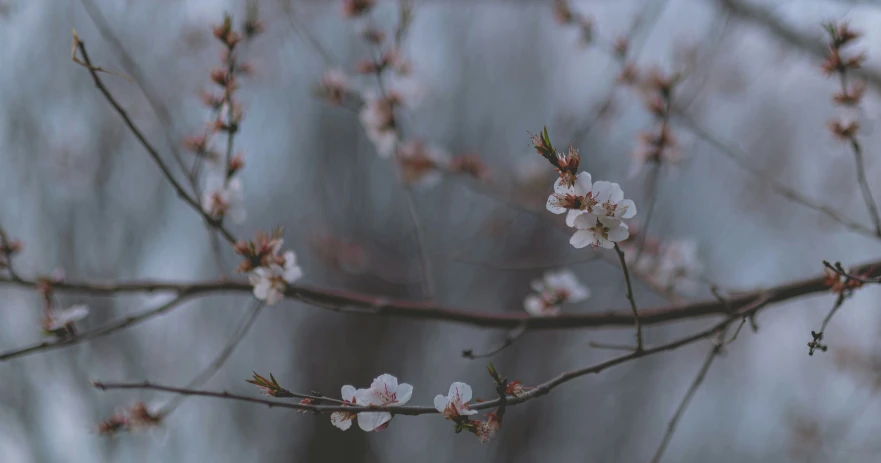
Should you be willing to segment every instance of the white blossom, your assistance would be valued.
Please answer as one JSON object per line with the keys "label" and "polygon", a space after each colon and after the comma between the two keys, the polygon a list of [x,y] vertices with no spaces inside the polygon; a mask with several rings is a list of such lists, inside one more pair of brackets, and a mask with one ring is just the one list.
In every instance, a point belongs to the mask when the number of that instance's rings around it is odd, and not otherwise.
{"label": "white blossom", "polygon": [[303,273],[301,268],[297,265],[295,253],[289,250],[283,254],[284,262],[282,278],[287,283],[292,283],[302,277]]}
{"label": "white blossom", "polygon": [[468,403],[472,398],[472,389],[468,384],[460,382],[453,382],[450,388],[447,396],[437,395],[434,400],[435,408],[447,419],[452,420],[460,416],[477,414],[477,410],[470,410]]}
{"label": "white blossom", "polygon": [[573,273],[568,270],[561,270],[556,272],[546,272],[544,276],[531,282],[531,288],[538,294],[530,294],[524,301],[524,308],[530,315],[541,316],[554,315],[559,313],[561,303],[578,303],[590,297],[590,290],[579,282]]}
{"label": "white blossom", "polygon": [[[356,391],[356,401],[358,405],[371,406],[385,406],[404,405],[411,399],[413,387],[408,384],[398,384],[397,378],[389,374],[383,374],[374,379],[370,388]],[[385,428],[392,417],[389,412],[363,412],[358,414],[359,427],[365,431],[377,431]]]}
{"label": "white blossom", "polygon": [[[294,252],[289,250],[284,253],[282,257],[283,263],[280,265],[276,263],[256,268],[249,273],[249,281],[253,288],[253,293],[256,298],[264,301],[269,305],[273,305],[282,299],[288,283],[292,283],[302,277],[303,273],[301,268],[296,263],[296,257]],[[278,242],[273,244],[273,254],[278,251],[281,245],[281,239]]]}
{"label": "white blossom", "polygon": [[615,243],[625,240],[629,235],[628,226],[621,220],[613,217],[599,216],[584,214],[577,217],[574,221],[574,226],[579,230],[570,238],[570,244],[576,248],[582,248],[588,246],[595,248],[600,247],[609,249],[613,248]]}
{"label": "white blossom", "polygon": [[203,200],[203,208],[206,213],[217,219],[227,217],[237,224],[243,223],[246,217],[246,212],[244,202],[244,194],[241,182],[238,178],[232,178],[225,182],[221,176],[216,176],[211,178]]}
{"label": "white blossom", "polygon": [[253,270],[249,275],[249,279],[250,283],[253,287],[253,294],[257,299],[265,301],[269,305],[273,305],[282,299],[286,286],[284,278],[283,280],[284,270],[280,265],[273,264],[268,267],[259,267]]}
{"label": "white blossom", "polygon": [[[549,196],[546,206],[547,210],[555,214],[561,214],[568,211],[566,221],[568,226],[572,226],[576,217],[584,213],[599,213],[596,209],[599,203],[596,197],[602,190],[596,190],[589,173],[582,172],[577,175],[574,185],[568,187],[563,183],[563,179],[559,178],[555,181],[554,188],[554,193]],[[609,182],[597,182],[596,186],[603,187]]]}
{"label": "white blossom", "polygon": [[388,158],[394,153],[398,140],[398,136],[394,122],[394,102],[387,98],[378,98],[367,92],[364,96],[365,103],[359,114],[359,118],[366,132],[368,138],[374,145],[379,156],[383,158]]}
{"label": "white blossom", "polygon": [[603,215],[620,219],[629,219],[636,215],[636,207],[632,200],[625,200],[623,191],[617,183],[603,182],[596,182],[593,187],[596,192],[595,198],[600,201],[599,215]]}
{"label": "white blossom", "polygon": [[[338,428],[344,431],[350,428],[352,419],[354,419],[356,415],[353,413],[339,411],[341,412],[333,412],[330,418],[333,425]],[[352,385],[344,385],[341,389],[341,396],[343,401],[347,404],[356,405],[356,396],[358,392]]]}
{"label": "white blossom", "polygon": [[45,331],[52,332],[59,330],[71,323],[84,319],[89,313],[89,308],[85,305],[80,304],[63,309],[50,309],[46,312],[42,321],[42,327]]}
{"label": "white blossom", "polygon": [[401,145],[396,154],[396,158],[403,180],[406,184],[426,188],[434,186],[441,181],[445,170],[449,166],[450,157],[449,153],[437,146],[425,143],[419,140],[411,140]]}

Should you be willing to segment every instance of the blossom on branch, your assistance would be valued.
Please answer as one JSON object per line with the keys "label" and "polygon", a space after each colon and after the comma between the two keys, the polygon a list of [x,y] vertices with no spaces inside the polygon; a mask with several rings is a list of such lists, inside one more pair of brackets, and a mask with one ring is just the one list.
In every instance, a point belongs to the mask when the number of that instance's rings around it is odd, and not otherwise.
{"label": "blossom on branch", "polygon": [[256,298],[264,301],[269,305],[273,305],[282,299],[288,283],[292,283],[301,277],[303,273],[301,269],[296,263],[296,258],[293,251],[286,251],[283,257],[283,264],[272,264],[267,267],[259,267],[253,270],[249,276],[249,281],[254,288],[253,293]]}
{"label": "blossom on branch", "polygon": [[400,170],[402,181],[407,185],[429,188],[438,184],[442,179],[444,172],[448,167],[450,158],[449,154],[440,148],[417,140],[413,140],[404,143],[399,147],[394,157]]}
{"label": "blossom on branch", "polygon": [[368,138],[374,145],[380,158],[389,158],[393,153],[398,141],[398,136],[395,122],[394,109],[400,102],[395,98],[378,98],[370,94],[364,94],[365,103],[359,114],[359,118],[365,129]]}
{"label": "blossom on branch", "polygon": [[[341,412],[332,412],[330,419],[332,424],[336,427],[344,431],[351,427],[351,421],[357,416],[353,413],[339,411]],[[350,385],[344,385],[341,389],[341,398],[345,404],[356,405],[356,395],[360,392]]]}
{"label": "blossom on branch", "polygon": [[212,177],[208,188],[204,196],[203,203],[203,208],[206,213],[218,220],[227,217],[234,223],[239,224],[243,223],[246,217],[246,210],[244,204],[244,194],[241,181],[237,178],[231,178],[224,182],[222,178],[218,177]]}
{"label": "blossom on branch", "polygon": [[586,214],[577,217],[574,222],[574,226],[579,230],[570,238],[570,244],[577,248],[581,248],[589,246],[595,249],[599,247],[608,249],[612,249],[616,243],[625,240],[629,235],[628,226],[621,220],[613,217],[597,216]]}
{"label": "blossom on branch", "polygon": [[530,295],[524,300],[524,308],[530,315],[539,316],[557,315],[560,309],[560,305],[566,303],[576,303],[586,300],[591,294],[589,289],[581,284],[570,270],[561,270],[556,272],[548,272],[540,279],[533,280],[531,284],[532,289],[538,293]]}
{"label": "blossom on branch", "polygon": [[239,241],[233,247],[234,251],[245,258],[237,268],[237,272],[249,272],[249,280],[253,288],[254,296],[270,305],[276,304],[283,296],[288,283],[292,283],[303,276],[303,271],[297,264],[295,252],[289,250],[278,256],[284,241],[281,237],[282,231],[280,227],[271,236],[259,231],[255,241]]}
{"label": "blossom on branch", "polygon": [[[358,405],[369,406],[393,406],[406,404],[411,398],[413,389],[411,385],[404,383],[399,385],[397,378],[389,374],[383,374],[374,379],[369,389],[356,390],[356,401]],[[363,412],[358,414],[359,427],[365,431],[379,431],[386,428],[393,416],[388,412]]]}
{"label": "blossom on branch", "polygon": [[434,404],[436,409],[443,414],[444,418],[454,421],[460,420],[465,416],[476,414],[478,411],[470,409],[468,403],[472,398],[472,389],[468,384],[460,382],[453,382],[450,388],[447,396],[437,395],[434,400]]}

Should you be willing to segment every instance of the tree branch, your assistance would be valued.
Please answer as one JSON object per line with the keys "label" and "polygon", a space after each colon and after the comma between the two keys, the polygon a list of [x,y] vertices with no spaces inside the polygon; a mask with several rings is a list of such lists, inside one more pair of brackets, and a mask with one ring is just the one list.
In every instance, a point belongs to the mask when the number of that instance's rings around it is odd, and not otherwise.
{"label": "tree branch", "polygon": [[130,118],[124,108],[118,103],[102,81],[98,73],[98,69],[92,64],[85,47],[84,43],[74,31],[73,35],[75,51],[79,50],[86,68],[90,74],[97,88],[111,105],[148,153],[160,169],[179,197],[187,204],[196,211],[213,227],[217,229],[230,244],[234,244],[237,240],[221,223],[204,211],[198,200],[192,198],[175,178],[169,167],[162,159],[158,152],[150,143]]}
{"label": "tree branch", "polygon": [[[640,350],[587,367],[563,373],[552,379],[518,396],[512,396],[471,404],[469,408],[473,410],[485,410],[501,406],[503,403],[507,406],[517,405],[545,395],[560,385],[587,374],[598,373],[604,370],[629,361],[663,352],[670,351],[720,333],[725,328],[739,317],[751,315],[767,305],[769,298],[761,295],[737,313],[703,331],[660,346]],[[93,386],[101,391],[115,389],[154,390],[192,396],[199,396],[247,402],[282,408],[288,408],[321,414],[343,411],[352,413],[385,411],[396,415],[407,415],[411,416],[440,413],[433,407],[417,406],[398,406],[376,407],[336,405],[312,405],[300,403],[288,403],[233,394],[225,391],[219,392],[193,390],[153,384],[146,381],[139,383],[122,383],[92,382]]]}
{"label": "tree branch", "polygon": [[[818,38],[812,37],[774,17],[771,11],[764,7],[740,0],[715,0],[715,2],[737,17],[760,26],[785,43],[793,47],[807,52],[820,59],[825,59],[828,52],[827,46]],[[877,89],[881,89],[881,71],[869,68],[862,68],[854,71]]]}
{"label": "tree branch", "polygon": [[183,293],[176,298],[155,308],[105,325],[90,331],[77,334],[75,337],[59,339],[54,341],[45,341],[37,344],[0,353],[0,362],[23,356],[78,344],[96,338],[105,336],[129,327],[139,324],[173,309],[197,293]]}
{"label": "tree branch", "polygon": [[616,252],[619,258],[624,274],[626,285],[626,295],[631,307],[636,333],[636,337],[637,345],[636,350],[639,351],[643,350],[643,338],[639,312],[633,295],[631,280],[625,258],[625,255],[616,242],[614,246]]}
{"label": "tree branch", "polygon": [[[530,317],[519,308],[502,313],[477,313],[472,309],[438,305],[417,301],[393,299],[350,291],[292,285],[286,291],[286,297],[340,312],[353,312],[376,316],[449,322],[489,328],[503,328],[512,329],[525,324],[527,330],[575,329],[614,326],[633,326],[634,321],[632,308],[582,314],[562,314],[551,317]],[[769,305],[807,295],[829,291],[824,274],[812,278],[793,281],[763,290],[743,293],[723,301],[715,298],[687,304],[644,309],[638,311],[641,324],[649,325],[713,315],[725,315],[739,310],[753,302],[759,295],[767,295]],[[110,284],[70,282],[53,284],[54,290],[106,295],[120,293],[165,291],[186,295],[195,295],[222,292],[251,293],[252,288],[247,282],[223,281],[188,283],[176,283],[152,281]],[[881,276],[881,260],[859,266],[853,271],[868,279]],[[38,282],[0,277],[0,285],[36,287]]]}

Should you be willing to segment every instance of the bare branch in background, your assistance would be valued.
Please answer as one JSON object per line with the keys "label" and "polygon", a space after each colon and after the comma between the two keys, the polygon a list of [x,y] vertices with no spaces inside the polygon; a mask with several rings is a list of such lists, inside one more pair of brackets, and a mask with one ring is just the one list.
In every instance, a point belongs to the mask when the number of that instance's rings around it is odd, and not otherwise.
{"label": "bare branch in background", "polygon": [[[765,7],[743,0],[712,0],[717,4],[731,13],[736,17],[762,27],[767,31],[785,43],[795,48],[809,53],[816,58],[823,59],[827,56],[828,49],[819,37],[804,33],[776,18],[772,12]],[[881,89],[881,72],[871,68],[862,68],[854,72],[877,89]]]}
{"label": "bare branch in background", "polygon": [[[257,319],[264,305],[261,301],[256,300],[251,303],[251,307],[245,315],[222,350],[214,360],[184,387],[190,389],[200,387],[213,377],[229,358],[239,344],[244,338]],[[157,413],[159,416],[166,417],[179,407],[183,401],[184,396],[178,396],[161,407]]]}
{"label": "bare branch in background", "polygon": [[160,315],[167,313],[195,295],[194,293],[181,292],[176,298],[153,309],[112,322],[90,331],[79,333],[75,336],[51,341],[45,341],[29,346],[0,353],[0,362],[28,355],[66,347],[79,344],[92,339],[105,336],[141,323]]}

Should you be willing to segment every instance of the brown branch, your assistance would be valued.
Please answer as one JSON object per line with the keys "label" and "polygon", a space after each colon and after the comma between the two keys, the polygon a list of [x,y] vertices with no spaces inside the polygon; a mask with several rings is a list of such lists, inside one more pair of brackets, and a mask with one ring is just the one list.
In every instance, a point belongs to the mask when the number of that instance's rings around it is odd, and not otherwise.
{"label": "brown branch", "polygon": [[633,294],[632,285],[624,253],[620,248],[616,242],[614,247],[620,261],[624,274],[626,285],[626,295],[631,307],[636,333],[636,339],[637,343],[636,350],[639,351],[643,350],[643,338],[639,312]]}
{"label": "brown branch", "polygon": [[[245,315],[231,337],[227,342],[216,358],[187,384],[185,388],[196,388],[201,387],[204,383],[212,378],[228,359],[253,325],[264,306],[263,302],[258,300],[254,300],[250,309]],[[183,396],[179,396],[163,406],[157,414],[166,417],[179,407],[183,401]]]}
{"label": "brown branch", "polygon": [[78,344],[95,338],[102,337],[146,321],[173,309],[197,293],[182,293],[176,298],[153,309],[112,322],[87,332],[79,333],[74,337],[60,339],[53,341],[45,341],[37,344],[0,353],[0,362],[19,357]]}
{"label": "brown branch", "polygon": [[[677,425],[689,403],[706,376],[710,367],[717,356],[722,352],[724,337],[724,330],[720,334],[719,339],[710,350],[700,370],[667,425],[666,431],[658,448],[654,456],[651,461],[653,463],[659,463],[676,429]],[[743,324],[742,323],[737,329],[738,333]]]}
{"label": "brown branch", "polygon": [[502,343],[496,348],[485,353],[475,354],[472,349],[467,349],[462,351],[462,357],[472,360],[482,358],[488,358],[495,355],[514,344],[526,331],[526,326],[523,324],[506,334]]}
{"label": "brown branch", "polygon": [[[487,328],[502,328],[513,329],[524,323],[528,330],[570,329],[615,326],[633,326],[633,308],[585,314],[562,314],[551,317],[529,317],[519,307],[506,313],[475,313],[474,309],[466,309],[417,301],[393,299],[350,291],[292,285],[285,291],[288,298],[342,312],[353,312],[385,317],[452,322]],[[644,309],[638,311],[641,324],[649,325],[713,315],[726,315],[737,312],[751,303],[758,295],[767,295],[768,303],[772,304],[812,294],[828,292],[825,274],[811,278],[793,281],[763,290],[741,293],[723,301],[715,298],[687,304]],[[225,281],[190,283],[177,283],[150,281],[110,284],[70,282],[52,284],[55,290],[103,295],[138,292],[175,292],[181,295],[193,295],[220,292],[250,293],[253,289],[247,282]],[[858,266],[854,271],[866,278],[881,277],[881,261]],[[26,280],[17,281],[7,277],[0,277],[0,284],[35,288],[38,282]]]}
{"label": "brown branch", "polygon": [[[617,365],[640,358],[672,350],[718,334],[739,317],[752,315],[768,304],[769,298],[763,295],[756,297],[739,312],[714,325],[709,328],[694,334],[663,345],[632,352],[591,366],[563,373],[519,396],[512,396],[471,404],[470,408],[474,410],[484,410],[497,407],[517,405],[542,396],[564,383],[588,374],[597,373]],[[92,382],[93,386],[100,390],[120,389],[153,390],[192,396],[199,396],[241,401],[265,405],[272,407],[287,408],[312,412],[317,414],[344,411],[352,413],[383,411],[398,415],[406,415],[410,416],[439,413],[434,407],[416,406],[399,406],[377,407],[331,405],[311,405],[299,403],[287,403],[232,394],[225,391],[219,392],[193,390],[153,384],[146,381],[139,383],[116,383]]]}
{"label": "brown branch", "polygon": [[[556,230],[567,235],[567,241],[572,229],[561,220],[547,212],[546,208],[533,206],[512,200],[509,195],[502,191],[496,186],[482,182],[469,181],[464,184],[474,192],[494,199],[517,210],[531,214],[554,225]],[[683,302],[682,297],[654,282],[647,276],[641,272],[633,272],[634,277],[642,284],[674,304]],[[581,263],[597,258],[608,264],[618,266],[618,258],[608,253],[599,253],[592,257],[570,262],[573,263]],[[482,263],[472,262],[481,265]]]}
{"label": "brown branch", "polygon": [[[154,384],[148,382],[134,383],[121,383],[99,382],[92,381],[92,386],[100,390],[127,389],[163,391],[188,396],[195,396],[210,397],[247,402],[266,405],[271,407],[285,408],[312,412],[317,414],[344,411],[353,413],[386,411],[398,415],[410,415],[435,414],[439,413],[434,407],[404,406],[371,407],[363,406],[327,405],[312,405],[300,403],[289,403],[232,394],[225,391],[219,392],[194,390]],[[292,396],[308,398],[315,400],[325,400],[325,398],[292,393]]]}
{"label": "brown branch", "polygon": [[834,265],[824,260],[823,263],[825,267],[846,278],[847,279],[857,281],[864,283],[881,283],[881,277],[875,278],[866,278],[862,276],[852,274],[847,272],[842,266],[840,262],[835,262]]}
{"label": "brown branch", "polygon": [[[735,16],[744,20],[760,26],[790,46],[806,51],[820,59],[825,59],[828,53],[828,48],[821,40],[810,36],[774,17],[771,11],[764,7],[748,2],[740,0],[716,0],[717,3]],[[881,89],[881,71],[869,68],[862,68],[854,71],[877,89]]]}
{"label": "brown branch", "polygon": [[878,207],[875,201],[867,180],[865,172],[863,149],[861,144],[853,135],[850,140],[850,144],[854,154],[856,167],[856,174],[858,182],[864,202],[875,227],[876,234],[881,237],[881,216],[879,216]]}
{"label": "brown branch", "polygon": [[98,74],[99,69],[92,64],[85,47],[84,43],[74,31],[73,35],[74,43],[74,51],[79,50],[82,57],[82,62],[90,74],[97,88],[123,120],[128,129],[132,132],[160,169],[175,191],[179,198],[195,210],[213,227],[217,229],[230,244],[234,244],[236,239],[221,223],[204,211],[198,200],[192,198],[175,178],[169,167],[162,159],[158,152],[150,143],[106,87]]}
{"label": "brown branch", "polygon": [[870,227],[855,221],[840,214],[833,208],[808,198],[802,194],[778,181],[760,169],[752,165],[746,158],[746,154],[722,141],[719,137],[712,133],[675,105],[673,110],[678,119],[697,137],[714,147],[720,153],[732,160],[742,169],[761,180],[776,193],[796,203],[808,208],[822,213],[833,220],[858,233],[875,238],[881,237],[877,232]]}

